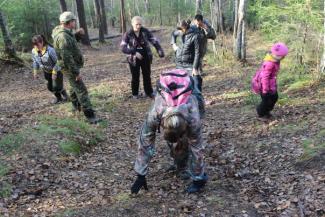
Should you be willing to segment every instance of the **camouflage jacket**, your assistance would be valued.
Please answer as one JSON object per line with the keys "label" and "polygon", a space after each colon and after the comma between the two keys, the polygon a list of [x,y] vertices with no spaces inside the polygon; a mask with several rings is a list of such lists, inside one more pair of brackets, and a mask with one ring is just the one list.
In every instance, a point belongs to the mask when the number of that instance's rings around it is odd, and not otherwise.
{"label": "camouflage jacket", "polygon": [[65,29],[65,28],[61,26],[56,26],[58,27],[55,27],[52,33],[53,40],[53,44],[57,54],[58,58],[58,65],[65,71],[78,75],[80,70],[83,66],[84,62],[83,57],[77,43],[77,41],[74,35],[71,30]]}
{"label": "camouflage jacket", "polygon": [[135,164],[135,169],[136,173],[142,175],[146,175],[148,171],[148,164],[150,160],[154,155],[155,151],[155,143],[156,133],[161,122],[164,117],[171,112],[181,112],[189,124],[187,132],[186,137],[187,144],[192,155],[192,161],[190,165],[189,171],[195,181],[196,180],[202,179],[204,172],[203,152],[204,148],[202,142],[201,122],[198,104],[196,97],[192,95],[189,100],[188,103],[177,107],[168,107],[165,102],[163,98],[158,94],[155,99],[154,103],[141,130],[140,134],[137,158]]}

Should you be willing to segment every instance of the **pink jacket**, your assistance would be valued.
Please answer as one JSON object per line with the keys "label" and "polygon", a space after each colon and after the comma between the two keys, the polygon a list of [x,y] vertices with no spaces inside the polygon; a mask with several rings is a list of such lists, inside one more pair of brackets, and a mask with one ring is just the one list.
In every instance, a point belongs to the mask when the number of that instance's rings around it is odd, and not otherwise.
{"label": "pink jacket", "polygon": [[272,57],[272,56],[268,54],[265,58],[263,63],[259,70],[256,72],[252,79],[251,84],[251,88],[254,93],[258,94],[262,94],[273,93],[277,92],[277,86],[276,77],[280,68],[280,62],[276,62]]}
{"label": "pink jacket", "polygon": [[273,93],[277,92],[277,83],[276,79],[278,72],[280,68],[280,62],[266,61],[264,61],[261,68],[260,69],[260,77],[259,75],[261,86],[261,92],[264,94],[269,93]]}

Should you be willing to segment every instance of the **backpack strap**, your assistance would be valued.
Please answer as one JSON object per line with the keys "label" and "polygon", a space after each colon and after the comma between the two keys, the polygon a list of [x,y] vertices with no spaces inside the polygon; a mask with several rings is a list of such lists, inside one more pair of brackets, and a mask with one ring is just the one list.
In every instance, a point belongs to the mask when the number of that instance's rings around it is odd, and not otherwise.
{"label": "backpack strap", "polygon": [[[176,86],[169,88],[171,87],[166,87],[161,84],[160,80],[158,80],[156,84],[157,90],[157,92],[161,93],[161,91],[163,91],[169,94],[171,94],[171,90],[173,90],[184,87],[183,85],[177,85],[176,83]],[[183,94],[190,91],[193,91],[194,87],[194,81],[192,77],[190,77],[190,81],[191,81],[190,85],[183,91],[177,95],[173,97],[174,101],[176,99]],[[163,96],[162,94],[159,95]]]}

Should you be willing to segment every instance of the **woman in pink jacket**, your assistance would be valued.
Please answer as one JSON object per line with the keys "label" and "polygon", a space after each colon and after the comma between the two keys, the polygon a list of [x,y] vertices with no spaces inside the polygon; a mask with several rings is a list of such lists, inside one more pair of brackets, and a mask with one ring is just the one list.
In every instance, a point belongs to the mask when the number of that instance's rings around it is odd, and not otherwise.
{"label": "woman in pink jacket", "polygon": [[262,99],[261,103],[257,107],[257,111],[259,118],[268,119],[272,117],[270,113],[273,109],[278,99],[277,87],[277,83],[276,79],[278,72],[280,68],[280,62],[288,53],[288,47],[283,43],[277,43],[272,46],[271,51],[264,59],[263,63],[261,67],[257,72],[254,77],[252,83],[252,87],[254,92],[260,94]]}

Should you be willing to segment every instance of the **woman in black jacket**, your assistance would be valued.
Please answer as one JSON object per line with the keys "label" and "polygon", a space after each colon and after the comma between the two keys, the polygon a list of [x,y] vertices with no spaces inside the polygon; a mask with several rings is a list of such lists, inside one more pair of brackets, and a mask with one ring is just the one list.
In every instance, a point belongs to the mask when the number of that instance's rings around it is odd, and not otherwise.
{"label": "woman in black jacket", "polygon": [[121,46],[122,52],[129,55],[127,57],[132,75],[132,79],[131,83],[132,91],[133,98],[139,98],[139,87],[140,69],[141,67],[143,77],[143,81],[144,89],[146,96],[153,98],[153,90],[151,82],[151,65],[153,56],[150,47],[150,43],[155,47],[158,53],[159,57],[164,57],[164,52],[160,45],[158,41],[152,34],[149,30],[141,26],[143,22],[142,17],[136,16],[132,18],[132,29],[125,33],[122,39]]}
{"label": "woman in black jacket", "polygon": [[[172,39],[171,43],[175,52],[176,56],[175,60],[177,68],[182,68],[187,70],[193,77],[196,82],[198,88],[201,90],[201,86],[199,70],[200,56],[200,35],[198,30],[195,26],[191,26],[191,20],[183,20],[180,24],[178,28],[172,34]],[[181,36],[182,45],[179,48],[176,44],[176,40],[178,36]]]}

